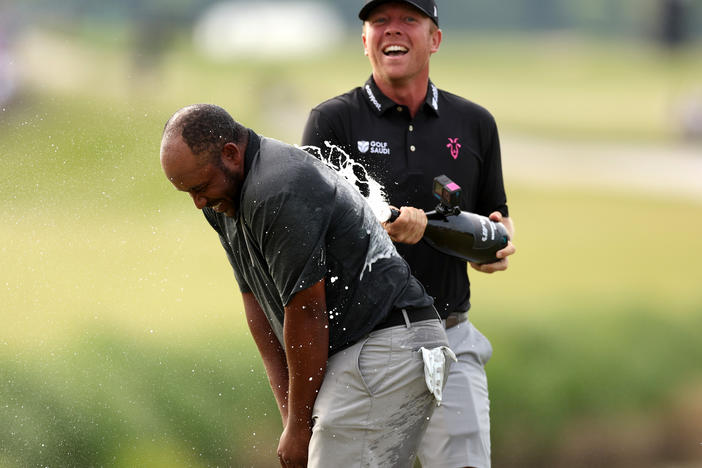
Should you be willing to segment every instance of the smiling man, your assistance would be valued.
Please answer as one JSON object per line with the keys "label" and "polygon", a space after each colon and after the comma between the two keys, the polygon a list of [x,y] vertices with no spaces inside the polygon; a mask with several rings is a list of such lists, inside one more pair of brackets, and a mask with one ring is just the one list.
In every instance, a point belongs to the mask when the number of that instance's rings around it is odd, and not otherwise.
{"label": "smiling man", "polygon": [[[439,50],[442,39],[437,6],[434,0],[371,0],[365,2],[358,15],[363,22],[362,43],[372,69],[372,75],[364,85],[320,104],[311,111],[301,144],[324,148],[326,143],[340,146],[376,180],[383,185],[392,205],[400,206],[400,217],[385,226],[398,251],[410,264],[412,271],[434,298],[458,362],[451,366],[442,404],[435,412],[420,447],[419,457],[424,468],[490,467],[490,427],[487,376],[484,368],[492,353],[490,342],[469,322],[470,286],[466,261],[440,253],[421,241],[427,222],[425,212],[436,206],[431,187],[435,176],[446,175],[463,188],[459,206],[463,210],[487,216],[505,225],[513,238],[513,225],[508,213],[502,174],[499,138],[495,121],[486,109],[461,97],[439,89],[429,79],[430,57]],[[497,254],[499,261],[485,265],[470,264],[476,271],[490,273],[507,269],[509,256],[516,251],[511,242]]]}
{"label": "smiling man", "polygon": [[411,467],[420,441],[442,385],[430,385],[425,379],[425,355],[439,358],[438,377],[449,367],[442,357],[448,341],[431,299],[413,276],[359,192],[337,173],[302,150],[255,133],[235,121],[223,108],[199,103],[177,111],[167,122],[161,142],[161,163],[166,176],[177,189],[188,193],[219,236],[241,290],[247,322],[261,355],[282,418],[283,430],[277,452],[283,467]]}

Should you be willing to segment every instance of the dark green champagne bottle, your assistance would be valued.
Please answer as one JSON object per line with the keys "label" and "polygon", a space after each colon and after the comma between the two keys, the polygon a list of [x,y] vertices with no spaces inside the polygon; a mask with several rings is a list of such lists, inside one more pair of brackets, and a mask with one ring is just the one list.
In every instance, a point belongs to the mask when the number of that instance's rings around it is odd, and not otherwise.
{"label": "dark green champagne bottle", "polygon": [[[506,247],[510,239],[508,231],[503,224],[494,222],[487,217],[460,210],[459,206],[460,187],[445,176],[439,176],[434,179],[434,194],[440,202],[436,209],[426,213],[428,221],[422,240],[438,251],[471,262],[480,264],[497,262],[496,252]],[[399,212],[394,210],[389,222],[396,218]]]}
{"label": "dark green champagne bottle", "polygon": [[470,262],[482,264],[498,261],[495,253],[508,245],[509,235],[504,225],[492,221],[486,217],[463,211],[463,212],[444,214],[437,210],[426,212],[428,220],[424,235],[423,240],[440,252],[457,257]]}

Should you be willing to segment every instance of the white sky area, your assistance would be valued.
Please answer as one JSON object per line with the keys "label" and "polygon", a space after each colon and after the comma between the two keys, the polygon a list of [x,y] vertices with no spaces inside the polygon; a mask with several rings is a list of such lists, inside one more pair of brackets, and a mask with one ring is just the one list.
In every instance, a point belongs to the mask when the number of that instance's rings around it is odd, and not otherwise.
{"label": "white sky area", "polygon": [[327,4],[314,2],[258,2],[224,2],[216,4],[206,10],[196,23],[194,30],[194,40],[197,47],[210,57],[221,60],[244,57],[255,58],[281,58],[317,54],[331,49],[342,38],[344,26],[337,11]]}

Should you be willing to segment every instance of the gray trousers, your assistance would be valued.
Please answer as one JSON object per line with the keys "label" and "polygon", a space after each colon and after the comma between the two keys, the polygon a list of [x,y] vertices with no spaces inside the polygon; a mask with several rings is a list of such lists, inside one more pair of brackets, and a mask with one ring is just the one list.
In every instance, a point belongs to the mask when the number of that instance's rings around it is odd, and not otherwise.
{"label": "gray trousers", "polygon": [[443,390],[443,403],[435,411],[420,446],[418,455],[423,468],[451,468],[462,467],[491,468],[490,426],[488,385],[485,367],[492,354],[492,347],[488,339],[467,320],[447,330],[451,348],[458,358],[458,362],[451,365],[449,375]]}
{"label": "gray trousers", "polygon": [[419,347],[431,348],[448,345],[446,334],[438,319],[412,323],[410,329],[403,325],[372,332],[363,340],[331,357],[328,362],[326,374],[314,406],[313,415],[313,432],[309,447],[308,464],[309,468],[412,467],[419,443],[436,405],[434,398],[427,388],[424,375],[424,364]]}

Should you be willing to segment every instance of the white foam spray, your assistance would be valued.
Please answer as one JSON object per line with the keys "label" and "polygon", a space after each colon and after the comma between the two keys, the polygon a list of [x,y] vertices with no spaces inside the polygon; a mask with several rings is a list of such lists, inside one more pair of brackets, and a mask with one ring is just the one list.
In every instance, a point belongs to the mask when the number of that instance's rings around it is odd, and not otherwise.
{"label": "white foam spray", "polygon": [[[359,190],[370,206],[376,217],[381,223],[387,221],[390,217],[391,213],[384,187],[370,176],[363,165],[355,161],[340,147],[325,141],[326,151],[316,146],[302,146],[301,148],[314,155],[341,175]],[[361,187],[367,188],[367,194],[362,192]]]}
{"label": "white foam spray", "polygon": [[357,189],[368,204],[379,222],[366,224],[368,218],[364,218],[364,227],[369,234],[374,233],[371,237],[371,244],[366,255],[365,266],[361,273],[361,279],[367,267],[370,272],[373,264],[380,259],[391,257],[398,254],[392,242],[380,223],[387,221],[391,217],[391,212],[383,186],[369,175],[365,167],[351,158],[341,147],[325,142],[326,150],[315,146],[302,146],[301,148],[319,159],[341,175]]}

